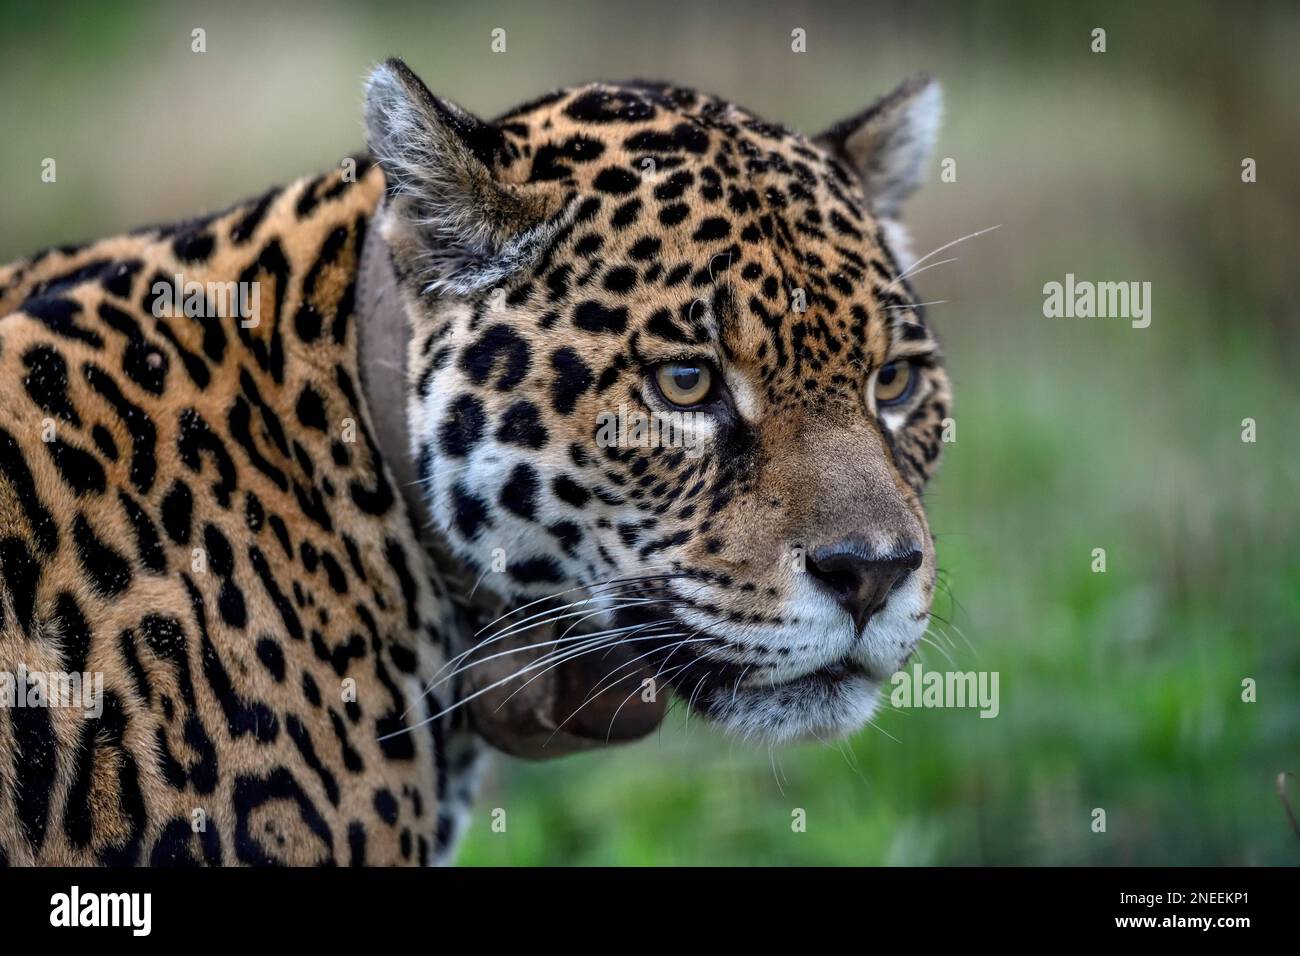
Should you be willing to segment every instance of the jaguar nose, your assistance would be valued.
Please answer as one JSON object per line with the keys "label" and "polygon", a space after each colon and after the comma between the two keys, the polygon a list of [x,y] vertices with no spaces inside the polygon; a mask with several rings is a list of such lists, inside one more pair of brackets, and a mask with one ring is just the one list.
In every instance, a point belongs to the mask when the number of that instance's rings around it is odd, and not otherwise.
{"label": "jaguar nose", "polygon": [[905,582],[909,575],[920,567],[924,556],[919,549],[909,544],[885,556],[878,556],[857,540],[847,540],[819,548],[808,555],[807,569],[820,586],[837,600],[853,619],[856,631],[860,632],[867,622],[884,607],[891,592]]}

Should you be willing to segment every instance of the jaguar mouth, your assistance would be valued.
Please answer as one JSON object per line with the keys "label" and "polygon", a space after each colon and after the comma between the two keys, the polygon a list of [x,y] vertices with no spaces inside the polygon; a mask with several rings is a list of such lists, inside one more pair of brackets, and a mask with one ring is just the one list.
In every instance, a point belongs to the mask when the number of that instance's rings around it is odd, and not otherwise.
{"label": "jaguar mouth", "polygon": [[769,685],[769,691],[774,692],[796,691],[800,689],[815,689],[821,687],[830,687],[855,677],[870,678],[869,672],[857,662],[847,658],[831,664],[819,667],[805,674]]}
{"label": "jaguar mouth", "polygon": [[[794,676],[771,679],[754,668],[712,656],[707,634],[698,633],[699,643],[689,646],[651,636],[638,643],[657,664],[654,669],[659,683],[685,702],[690,710],[719,725],[725,732],[744,738],[776,743],[810,739],[825,740],[844,736],[861,728],[870,718],[877,704],[879,683],[862,663],[850,658],[822,664]],[[719,639],[715,645],[722,649],[728,642]]]}

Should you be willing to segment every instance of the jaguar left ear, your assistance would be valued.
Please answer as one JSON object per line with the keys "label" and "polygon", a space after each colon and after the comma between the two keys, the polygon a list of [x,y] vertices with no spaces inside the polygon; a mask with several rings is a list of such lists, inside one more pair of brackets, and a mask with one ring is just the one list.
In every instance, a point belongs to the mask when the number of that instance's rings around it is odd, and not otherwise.
{"label": "jaguar left ear", "polygon": [[844,159],[860,176],[869,199],[877,214],[887,219],[897,219],[903,200],[913,192],[924,178],[925,167],[938,135],[942,111],[942,93],[939,84],[927,75],[919,75],[905,82],[861,113],[836,124],[816,139],[818,143]]}
{"label": "jaguar left ear", "polygon": [[489,287],[525,265],[537,253],[555,226],[549,219],[556,210],[553,197],[499,181],[498,169],[507,155],[507,143],[500,129],[432,93],[401,59],[391,59],[372,70],[366,88],[365,121],[369,148],[386,175],[388,208],[384,232],[400,271],[418,278],[421,291],[467,295]]}

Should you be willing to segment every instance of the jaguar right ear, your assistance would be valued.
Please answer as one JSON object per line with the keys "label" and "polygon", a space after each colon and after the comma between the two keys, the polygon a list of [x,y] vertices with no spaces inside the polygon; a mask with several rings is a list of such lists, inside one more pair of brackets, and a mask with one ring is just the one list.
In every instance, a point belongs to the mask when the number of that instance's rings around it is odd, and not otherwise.
{"label": "jaguar right ear", "polygon": [[496,171],[507,154],[507,142],[499,128],[434,95],[401,59],[390,59],[374,69],[367,80],[365,118],[369,148],[386,175],[388,210],[384,232],[400,272],[417,277],[421,292],[466,295],[491,287],[526,264],[539,252],[556,227],[554,216],[559,204],[552,195],[531,193],[498,180]]}
{"label": "jaguar right ear", "polygon": [[856,171],[875,210],[886,219],[897,219],[902,203],[919,185],[938,134],[942,112],[942,95],[939,83],[923,73],[910,79],[860,113],[836,124],[819,136],[817,141],[845,160]]}

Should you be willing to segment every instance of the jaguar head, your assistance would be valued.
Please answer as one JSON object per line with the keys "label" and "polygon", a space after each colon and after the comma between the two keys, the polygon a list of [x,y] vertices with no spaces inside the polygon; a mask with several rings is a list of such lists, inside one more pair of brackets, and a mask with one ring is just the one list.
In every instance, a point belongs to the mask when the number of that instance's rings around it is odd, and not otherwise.
{"label": "jaguar head", "polygon": [[951,395],[937,346],[909,285],[898,209],[921,177],[937,128],[941,96],[933,81],[916,79],[820,136],[809,138],[712,97],[662,83],[594,84],[558,91],[487,122],[432,94],[401,61],[388,61],[369,77],[366,116],[369,146],[386,174],[387,192],[381,227],[412,325],[408,357],[411,449],[431,515],[447,544],[481,584],[514,605],[520,626],[546,607],[547,620],[583,625],[547,650],[598,660],[618,647],[618,666],[639,677],[627,699],[633,708],[662,686],[735,733],[777,741],[849,733],[869,720],[881,686],[909,657],[927,626],[935,580],[935,555],[921,493],[938,459]]}

